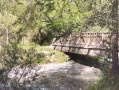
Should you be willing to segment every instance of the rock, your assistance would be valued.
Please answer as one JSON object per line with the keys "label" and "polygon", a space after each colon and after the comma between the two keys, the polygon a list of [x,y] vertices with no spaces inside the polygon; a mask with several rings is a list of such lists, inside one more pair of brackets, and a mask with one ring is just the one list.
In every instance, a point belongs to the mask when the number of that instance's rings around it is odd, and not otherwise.
{"label": "rock", "polygon": [[4,84],[0,84],[0,90],[3,90],[4,86]]}
{"label": "rock", "polygon": [[73,62],[66,62],[62,64],[52,64],[54,63],[50,64],[42,65],[31,66],[27,66],[23,67],[19,66],[12,68],[13,69],[9,72],[8,77],[11,78],[19,78],[21,77],[26,79],[27,80],[28,80],[36,76],[40,75],[44,73],[49,73],[62,72],[72,74],[72,73],[75,74],[73,73],[80,74],[84,74],[93,73],[100,72],[100,70],[93,67],[84,66],[79,64],[77,64]]}
{"label": "rock", "polygon": [[93,73],[93,69],[89,67],[87,67],[83,69],[81,74],[84,74]]}
{"label": "rock", "polygon": [[62,85],[63,86],[60,86],[59,90],[67,90],[67,88]]}
{"label": "rock", "polygon": [[49,76],[45,79],[48,79],[50,82],[54,77],[53,76]]}
{"label": "rock", "polygon": [[53,64],[55,55],[54,54],[52,55],[51,56],[50,62],[52,62]]}
{"label": "rock", "polygon": [[[50,81],[51,83],[53,79],[55,81],[53,81],[56,85],[57,80],[63,80],[58,77],[60,76],[56,76],[59,78],[55,80],[55,76],[54,76],[51,74],[60,73],[58,72],[63,73],[73,76],[71,77],[73,77],[77,75],[80,75],[78,76],[82,75],[84,76],[85,74],[85,76],[89,74],[101,73],[101,71],[100,70],[93,67],[86,66],[79,64],[78,64],[74,62],[66,62],[64,63],[58,64],[50,63],[52,64],[40,65],[30,65],[22,66],[20,65],[12,68],[8,75],[8,78],[13,79],[19,79],[20,84],[21,83],[24,83],[24,81],[29,83],[34,82],[41,79],[45,79],[43,78],[47,79],[46,82],[47,83],[48,81],[50,85]],[[35,86],[32,86],[32,85],[28,87],[27,88],[26,90],[35,90],[39,89]],[[68,87],[66,86],[59,87],[58,85],[58,88],[55,90],[64,90],[65,87]],[[46,88],[46,90],[53,90],[51,89],[47,89],[47,87],[46,86],[42,88],[41,86],[38,87],[41,88],[40,90],[42,90],[44,88]],[[72,87],[72,90],[75,90],[75,87]],[[63,77],[60,78],[66,77],[64,75],[62,76],[62,74],[60,75]],[[73,79],[69,78],[70,79],[71,79],[71,83],[72,83]],[[43,76],[45,73],[45,77]],[[69,80],[67,79],[66,79],[67,81]],[[59,84],[61,83],[59,82],[58,82]],[[70,89],[68,88],[67,88],[65,89]]]}
{"label": "rock", "polygon": [[19,83],[24,83],[25,79],[26,78],[21,78],[19,81]]}
{"label": "rock", "polygon": [[83,67],[81,74],[88,74],[93,73],[91,74],[96,73],[101,73],[101,71],[100,70],[93,67],[85,67],[84,69]]}
{"label": "rock", "polygon": [[42,51],[44,55],[45,54],[49,54],[51,52],[46,51]]}

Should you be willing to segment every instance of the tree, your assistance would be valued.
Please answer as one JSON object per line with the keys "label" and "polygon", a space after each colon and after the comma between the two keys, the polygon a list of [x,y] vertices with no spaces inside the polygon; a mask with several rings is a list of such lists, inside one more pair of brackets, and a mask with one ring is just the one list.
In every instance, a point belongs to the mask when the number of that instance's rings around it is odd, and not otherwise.
{"label": "tree", "polygon": [[113,3],[112,10],[112,65],[111,74],[114,75],[119,73],[118,59],[118,0],[113,0],[112,5]]}
{"label": "tree", "polygon": [[[11,14],[8,7],[11,5],[7,4],[9,2],[5,1],[4,2],[1,0],[0,3],[1,3],[0,12],[0,23],[1,33],[3,33],[7,34],[5,36],[6,41],[5,39],[7,45],[8,44],[9,44],[10,39],[9,35],[10,36],[9,34],[14,32],[14,28],[13,30],[14,26],[13,27],[14,22],[18,19],[17,18],[15,15]],[[15,27],[15,29],[16,29],[16,28]],[[5,31],[6,31],[7,32],[5,32]],[[3,34],[3,35],[4,35],[5,34]],[[3,42],[2,41],[2,43],[3,43]]]}

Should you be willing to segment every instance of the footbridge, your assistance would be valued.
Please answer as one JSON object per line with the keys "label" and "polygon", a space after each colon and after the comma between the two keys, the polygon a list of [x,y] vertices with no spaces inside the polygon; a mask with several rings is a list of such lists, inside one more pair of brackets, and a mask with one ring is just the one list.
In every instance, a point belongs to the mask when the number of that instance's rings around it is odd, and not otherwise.
{"label": "footbridge", "polygon": [[52,45],[55,50],[57,50],[65,52],[80,54],[86,55],[97,56],[103,56],[106,54],[105,50],[110,48],[110,44],[109,44],[111,40],[110,41],[111,33],[109,32],[92,32],[88,33],[84,32],[82,33],[73,33],[67,36],[59,38],[59,39],[54,41]]}

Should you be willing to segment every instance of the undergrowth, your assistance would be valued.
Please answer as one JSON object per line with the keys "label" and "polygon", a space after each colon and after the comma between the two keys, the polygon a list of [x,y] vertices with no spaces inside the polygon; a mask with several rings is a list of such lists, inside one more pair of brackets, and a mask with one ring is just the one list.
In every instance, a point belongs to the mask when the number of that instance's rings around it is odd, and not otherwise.
{"label": "undergrowth", "polygon": [[8,45],[4,45],[0,51],[0,64],[1,62],[3,66],[8,66],[10,67],[21,64],[41,64],[56,63],[62,63],[67,61],[67,58],[65,54],[61,52],[57,51],[54,50],[48,47],[43,47],[27,41],[23,43],[13,43]]}
{"label": "undergrowth", "polygon": [[[99,80],[94,84],[89,85],[87,89],[88,90],[119,90],[119,74],[118,76],[116,75],[111,75],[111,70],[112,62],[108,59],[112,57],[108,56],[103,60],[105,61],[104,65],[105,66],[101,69],[103,74],[101,78],[99,79],[101,80]],[[109,52],[108,50],[108,55],[110,55]]]}
{"label": "undergrowth", "polygon": [[119,90],[119,82],[118,78],[119,76],[111,77],[108,75],[103,75],[101,79],[94,84],[88,86],[87,90]]}

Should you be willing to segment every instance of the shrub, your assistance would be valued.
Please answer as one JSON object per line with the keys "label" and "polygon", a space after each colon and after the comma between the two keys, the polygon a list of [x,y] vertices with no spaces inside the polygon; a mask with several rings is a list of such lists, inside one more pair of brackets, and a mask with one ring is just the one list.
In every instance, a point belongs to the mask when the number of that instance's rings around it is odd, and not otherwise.
{"label": "shrub", "polygon": [[93,84],[89,86],[88,86],[87,90],[119,90],[119,83],[117,78],[115,77],[111,78],[113,77],[110,78],[109,76],[105,75],[103,75],[101,79],[98,81],[96,82],[98,83]]}
{"label": "shrub", "polygon": [[25,50],[20,47],[18,47],[16,43],[12,43],[14,44],[11,44],[4,46],[2,50],[1,49],[0,54],[1,60],[0,61],[3,65],[11,67],[12,66],[19,64],[27,64],[38,63],[42,61],[44,59],[45,59],[43,54],[37,53],[34,48],[31,48],[27,50]]}
{"label": "shrub", "polygon": [[[24,64],[22,65],[27,64],[40,64],[55,63],[62,63],[68,60],[67,59],[67,58],[64,53],[58,51],[52,50],[54,49],[43,47],[42,45],[42,47],[38,45],[33,44],[35,43],[26,42],[24,45],[24,46],[21,44],[14,43],[7,45],[3,46],[2,50],[0,52],[0,63],[2,63],[2,65],[12,67],[15,65]],[[47,54],[43,53],[43,51],[45,51],[49,53]]]}
{"label": "shrub", "polygon": [[102,69],[103,74],[101,79],[98,81],[97,82],[97,83],[91,85],[86,89],[89,90],[119,90],[119,76],[114,75],[116,76],[112,76],[110,72],[111,72],[111,62],[107,59],[110,59],[108,57],[104,59],[105,63],[104,62],[104,67]]}

